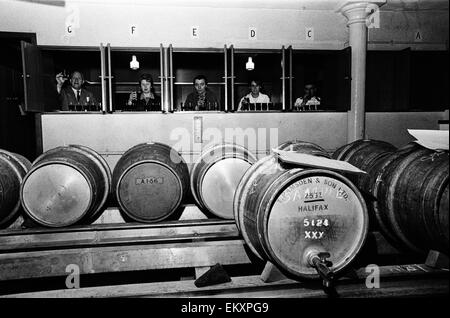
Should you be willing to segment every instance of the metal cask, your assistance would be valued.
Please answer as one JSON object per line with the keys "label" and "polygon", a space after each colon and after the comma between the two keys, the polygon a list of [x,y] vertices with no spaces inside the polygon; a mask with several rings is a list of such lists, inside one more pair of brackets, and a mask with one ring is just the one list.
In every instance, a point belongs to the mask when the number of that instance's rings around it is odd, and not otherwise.
{"label": "metal cask", "polygon": [[167,145],[154,142],[156,143],[143,143],[135,146],[128,150],[120,159],[116,165],[113,174],[113,184],[114,192],[120,207],[124,213],[135,221],[147,223],[157,222],[166,219],[179,209],[189,190],[189,172],[186,164],[184,160],[174,149]]}
{"label": "metal cask", "polygon": [[20,195],[22,205],[27,215],[34,221],[41,225],[49,227],[63,227],[75,224],[88,224],[92,222],[102,213],[102,209],[108,197],[111,187],[111,173],[107,164],[101,156],[93,150],[87,147],[79,145],[69,145],[52,149],[39,156],[33,163],[32,169],[27,173],[22,184]]}
{"label": "metal cask", "polygon": [[242,146],[235,144],[220,144],[213,145],[205,149],[191,171],[191,187],[193,195],[198,205],[202,210],[221,218],[229,219],[233,219],[233,200],[235,192],[241,178],[256,160],[255,156]]}

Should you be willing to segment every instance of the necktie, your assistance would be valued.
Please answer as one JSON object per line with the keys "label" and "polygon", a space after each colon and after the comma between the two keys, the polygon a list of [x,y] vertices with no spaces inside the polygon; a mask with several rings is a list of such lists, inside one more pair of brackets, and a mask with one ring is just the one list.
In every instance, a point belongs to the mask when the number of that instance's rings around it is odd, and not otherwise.
{"label": "necktie", "polygon": [[77,96],[76,97],[78,102],[80,99],[80,90],[77,90]]}

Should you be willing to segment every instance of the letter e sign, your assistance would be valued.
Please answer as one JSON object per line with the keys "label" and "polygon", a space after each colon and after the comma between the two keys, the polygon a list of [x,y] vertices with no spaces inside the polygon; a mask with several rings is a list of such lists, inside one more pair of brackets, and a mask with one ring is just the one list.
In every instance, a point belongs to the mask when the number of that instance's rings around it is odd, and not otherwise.
{"label": "letter e sign", "polygon": [[192,40],[193,39],[198,39],[199,37],[199,27],[197,26],[192,26],[190,32]]}

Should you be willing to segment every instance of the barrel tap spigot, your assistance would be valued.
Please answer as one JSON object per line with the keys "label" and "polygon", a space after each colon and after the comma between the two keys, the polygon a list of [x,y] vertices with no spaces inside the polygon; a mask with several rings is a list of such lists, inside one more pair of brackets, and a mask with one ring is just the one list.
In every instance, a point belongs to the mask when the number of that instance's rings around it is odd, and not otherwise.
{"label": "barrel tap spigot", "polygon": [[330,267],[332,266],[332,262],[326,259],[330,258],[330,253],[326,252],[316,252],[309,255],[308,261],[311,266],[314,267],[322,279],[323,286],[326,293],[329,294],[334,290],[333,282],[334,278],[334,273]]}

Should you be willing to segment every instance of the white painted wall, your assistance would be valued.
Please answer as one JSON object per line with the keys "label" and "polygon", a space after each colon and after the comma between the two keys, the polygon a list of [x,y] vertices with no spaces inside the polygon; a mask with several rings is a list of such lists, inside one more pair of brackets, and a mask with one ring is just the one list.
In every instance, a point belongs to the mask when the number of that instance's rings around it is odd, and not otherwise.
{"label": "white painted wall", "polygon": [[[316,143],[330,152],[347,143],[347,113],[341,112],[297,113],[226,113],[184,112],[175,114],[145,113],[88,114],[78,114],[50,113],[41,115],[43,151],[64,145],[79,144],[90,147],[104,156],[112,168],[126,150],[139,143],[153,141],[160,142],[170,145],[180,152],[188,163],[194,163],[203,148],[211,139],[208,135],[215,134],[232,143],[233,131],[239,133],[238,127],[248,136],[252,136],[252,131],[258,139],[254,142],[246,140],[243,144],[260,158],[265,156],[272,148],[283,142],[296,139]],[[387,141],[398,147],[402,146],[415,139],[407,133],[407,129],[439,129],[438,120],[445,119],[445,112],[407,112],[403,113],[366,113],[366,132],[368,138]],[[194,144],[193,119],[197,116],[202,116],[204,144]],[[261,135],[257,135],[259,128]]]}
{"label": "white painted wall", "polygon": [[[307,1],[297,0],[271,1],[267,0],[227,1],[138,1],[66,0],[64,6],[54,6],[22,1],[0,0],[0,31],[21,32],[36,32],[39,45],[97,46],[100,42],[109,43],[113,46],[140,47],[158,47],[161,42],[165,45],[172,44],[176,47],[221,47],[225,44],[232,44],[236,47],[263,48],[279,48],[283,45],[291,45],[295,48],[340,49],[346,46],[348,41],[348,31],[345,17],[336,10],[343,1]],[[448,45],[448,9],[416,10],[387,6],[385,11],[381,10],[380,19],[380,29],[369,29],[369,48],[396,48],[407,44],[419,49],[434,48],[443,49]],[[76,24],[79,20],[79,28],[74,28],[74,34],[70,36],[65,35],[66,23]],[[305,31],[307,27],[314,27],[314,41],[306,41]],[[257,28],[257,40],[248,40],[248,30],[249,26]],[[199,26],[199,39],[192,39],[189,34],[192,26]],[[138,26],[138,36],[130,37],[129,32],[131,24]],[[422,42],[415,42],[414,36],[419,29],[423,35]]]}

